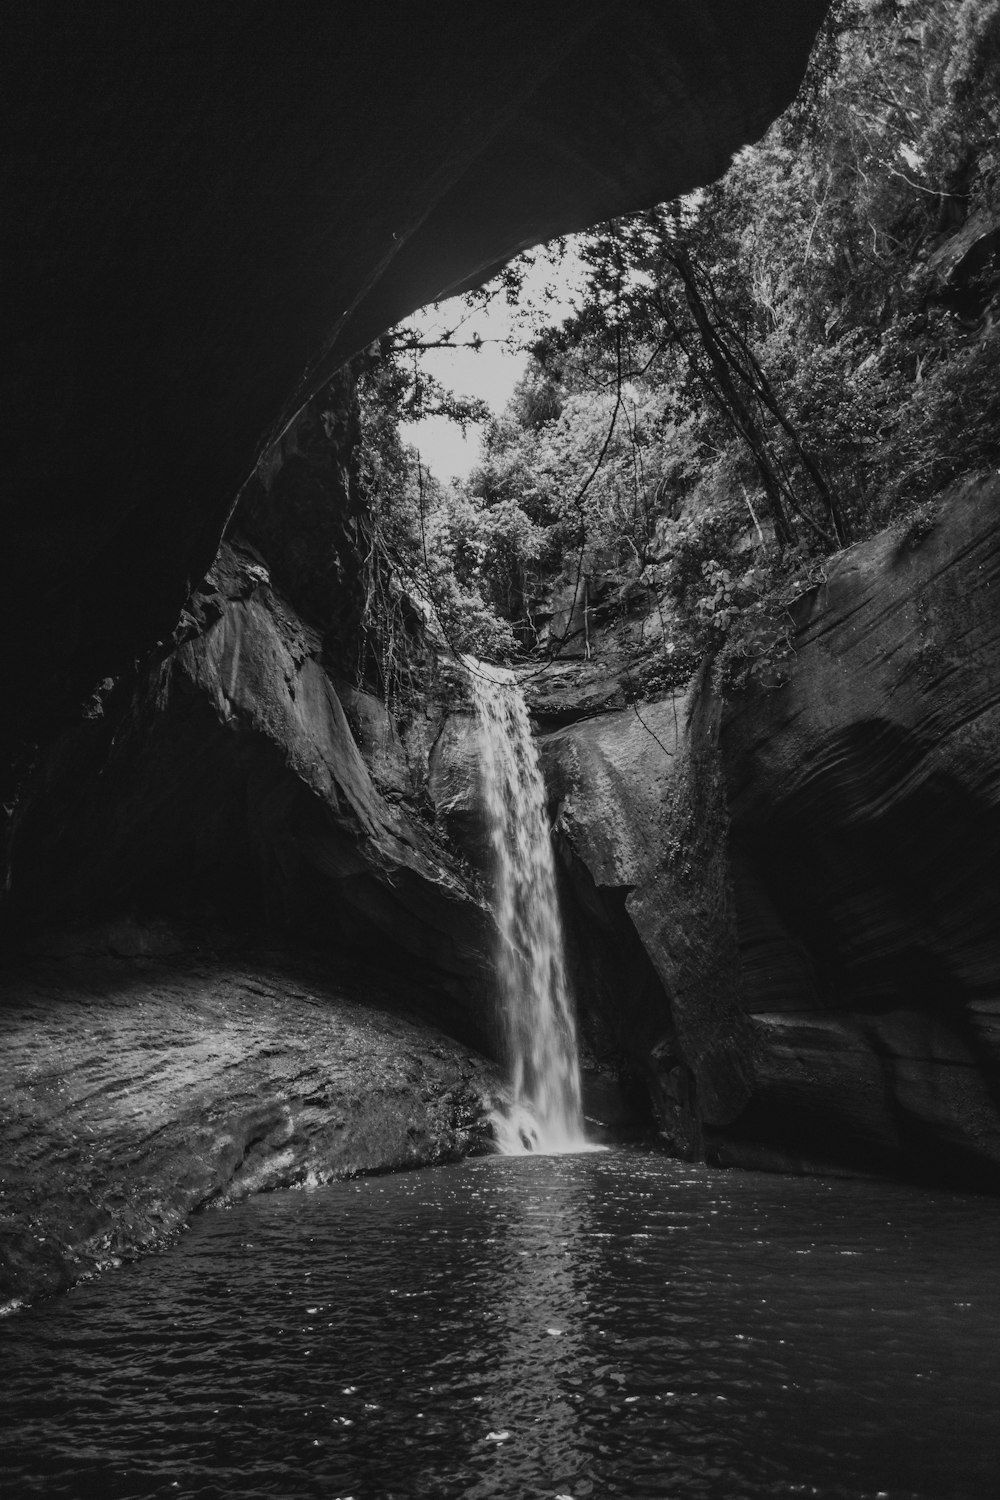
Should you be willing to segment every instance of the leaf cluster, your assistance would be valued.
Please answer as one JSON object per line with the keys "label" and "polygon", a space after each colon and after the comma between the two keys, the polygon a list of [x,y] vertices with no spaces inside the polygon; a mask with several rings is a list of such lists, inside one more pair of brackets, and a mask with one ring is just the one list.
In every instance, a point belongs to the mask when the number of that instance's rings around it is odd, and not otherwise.
{"label": "leaf cluster", "polygon": [[[830,553],[924,507],[952,478],[1000,459],[1000,9],[1000,0],[835,0],[795,104],[758,145],[741,150],[722,179],[684,200],[594,228],[576,242],[588,284],[575,316],[535,333],[526,373],[505,413],[486,425],[482,461],[464,484],[432,483],[390,435],[394,420],[435,407],[465,421],[475,418],[407,368],[410,351],[398,344],[379,350],[368,426],[369,480],[379,545],[398,575],[431,596],[456,640],[500,656],[538,643],[555,598],[606,578],[622,612],[644,610],[660,654],[641,666],[644,691],[671,681],[707,650],[717,654],[730,684],[752,674],[778,681],[791,638],[793,601],[820,578]],[[948,246],[978,225],[998,230],[996,248],[956,274]],[[477,296],[517,298],[526,266],[522,261]]]}

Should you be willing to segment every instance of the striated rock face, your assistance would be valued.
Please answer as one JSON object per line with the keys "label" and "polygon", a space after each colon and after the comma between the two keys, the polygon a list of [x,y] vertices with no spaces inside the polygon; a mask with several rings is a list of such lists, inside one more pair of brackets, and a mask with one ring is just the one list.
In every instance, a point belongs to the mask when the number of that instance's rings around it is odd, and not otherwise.
{"label": "striated rock face", "polygon": [[782,1152],[938,1172],[953,1179],[1000,1179],[1000,766],[1000,482],[994,476],[969,482],[944,498],[938,516],[852,549],[832,563],[827,580],[802,606],[790,682],[778,692],[753,694],[730,710],[721,735],[731,814],[733,875],[746,1005],[764,1040],[755,1098],[738,1131]]}
{"label": "striated rock face", "polygon": [[298,5],[205,3],[193,9],[140,0],[125,6],[19,6],[4,31],[5,141],[0,161],[5,233],[2,488],[7,620],[17,628],[0,659],[2,801],[30,759],[31,745],[63,725],[98,682],[171,633],[184,598],[211,563],[228,513],[264,446],[348,357],[413,308],[485,275],[523,246],[683,192],[721,173],[735,148],[759,135],[794,93],[827,0],[651,0],[623,7],[608,0],[348,5],[309,0]]}
{"label": "striated rock face", "polygon": [[[1,935],[20,963],[0,974],[8,1111],[0,1117],[0,1160],[9,1166],[0,1236],[8,1296],[48,1291],[107,1259],[147,1248],[201,1203],[245,1189],[357,1170],[382,1170],[460,1154],[482,1142],[460,1098],[472,1054],[440,1050],[439,1025],[484,1051],[496,1053],[492,931],[481,878],[462,856],[430,770],[455,689],[416,637],[407,642],[435,697],[396,716],[357,680],[365,632],[362,518],[355,479],[355,401],[347,376],[331,382],[289,429],[240,505],[232,536],[185,607],[169,650],[94,701],[89,718],[56,741],[24,785],[12,824]],[[175,959],[137,965],[87,956],[87,931],[155,932],[165,923],[196,943],[225,941],[228,952],[254,952],[266,938],[287,956],[264,963]],[[404,1001],[433,1031],[364,1016],[357,1006],[374,992],[378,1005]],[[36,963],[54,945],[66,955],[54,969]],[[422,1054],[450,1060],[445,1068],[419,1063]],[[355,981],[350,967],[363,959],[369,969]],[[475,797],[476,766],[464,770]],[[303,951],[316,967],[302,976]]]}
{"label": "striated rock face", "polygon": [[469,712],[450,712],[444,719],[428,760],[428,794],[434,806],[436,823],[463,852],[473,867],[488,879],[492,855],[489,829],[484,805],[479,730],[475,715]]}
{"label": "striated rock face", "polygon": [[[338,445],[311,444],[308,428],[283,445],[282,461],[241,520],[257,542],[273,547],[277,571],[318,622],[307,624],[248,541],[225,545],[182,616],[172,651],[94,708],[94,716],[56,742],[19,799],[8,870],[5,937],[22,962],[0,974],[0,1164],[0,1298],[49,1292],[98,1266],[151,1247],[201,1204],[265,1187],[452,1158],[483,1146],[486,1061],[441,1038],[438,1026],[486,1051],[496,1051],[490,917],[477,876],[463,861],[429,795],[429,762],[445,716],[442,706],[413,707],[402,725],[377,697],[334,676],[357,624],[351,580],[358,576],[352,487]],[[226,934],[227,957],[157,956],[157,943],[135,962],[135,933],[159,932],[164,922],[190,934]],[[284,546],[273,515],[300,501],[301,540]],[[286,956],[253,961],[265,932]],[[96,947],[86,933],[97,923],[112,935]],[[54,946],[65,957],[44,966],[36,957]],[[384,1012],[407,1005],[409,1022]]]}
{"label": "striated rock face", "polygon": [[993,476],[969,482],[944,498],[938,514],[854,548],[831,563],[827,581],[802,603],[789,682],[778,690],[755,689],[721,715],[707,687],[697,684],[692,698],[620,712],[574,725],[544,739],[549,782],[591,984],[588,1000],[611,1017],[634,1069],[648,1081],[666,1138],[722,1162],[790,1169],[874,1169],[1000,1187],[1000,583],[999,482]]}
{"label": "striated rock face", "polygon": [[162,1244],[199,1206],[227,1203],[252,1191],[451,1160],[485,1147],[485,1112],[498,1080],[485,1061],[404,1013],[411,992],[342,964],[336,977],[278,959],[187,954],[135,956],[137,932],[110,936],[134,956],[100,954],[33,964],[7,977],[0,1015],[0,1087],[3,1146],[0,1168],[0,1303],[47,1294],[107,1265]]}
{"label": "striated rock face", "polygon": [[719,708],[708,694],[674,698],[582,722],[542,738],[543,764],[555,810],[555,833],[567,880],[567,902],[578,994],[610,1030],[631,1072],[646,1084],[669,1146],[684,1155],[701,1155],[706,1127],[725,1123],[739,1113],[748,1099],[753,1035],[739,1008],[739,964],[728,904],[724,796],[717,756]]}
{"label": "striated rock face", "polygon": [[272,588],[267,568],[246,551],[226,545],[185,615],[178,645],[126,703],[65,738],[18,808],[8,907],[9,931],[54,930],[130,913],[240,929],[265,923],[275,935],[340,952],[377,954],[380,962],[423,979],[434,1018],[480,1044],[489,1044],[493,1022],[486,965],[489,919],[481,895],[436,836],[431,809],[422,816],[418,796],[427,768],[408,756],[383,705],[355,689],[339,691],[323,665],[323,638]]}

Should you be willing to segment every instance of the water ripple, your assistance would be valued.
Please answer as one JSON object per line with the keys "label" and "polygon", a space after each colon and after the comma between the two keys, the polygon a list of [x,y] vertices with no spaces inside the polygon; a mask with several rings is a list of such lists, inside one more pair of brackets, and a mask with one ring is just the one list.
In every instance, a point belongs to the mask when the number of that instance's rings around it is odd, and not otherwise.
{"label": "water ripple", "polygon": [[344,1500],[655,1497],[755,1500],[799,1496],[852,1500],[979,1500],[999,1492],[1000,1296],[994,1267],[1000,1203],[863,1183],[830,1183],[703,1170],[636,1153],[496,1160],[264,1197],[201,1218],[175,1249],[1,1322],[3,1496],[226,1497]]}

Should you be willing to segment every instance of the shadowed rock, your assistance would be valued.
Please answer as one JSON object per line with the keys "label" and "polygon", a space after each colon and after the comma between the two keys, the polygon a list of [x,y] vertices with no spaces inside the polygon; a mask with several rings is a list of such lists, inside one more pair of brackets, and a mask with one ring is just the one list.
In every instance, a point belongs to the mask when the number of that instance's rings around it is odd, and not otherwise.
{"label": "shadowed rock", "polygon": [[705,1128],[734,1118],[748,1099],[754,1038],[739,1006],[739,966],[728,891],[725,802],[717,753],[719,705],[708,695],[663,700],[577,724],[542,738],[542,758],[556,814],[555,834],[566,872],[579,995],[609,1026],[632,1072],[646,1082],[667,1143],[683,1155],[701,1155]]}
{"label": "shadowed rock", "polygon": [[484,1147],[487,1101],[498,1083],[488,1063],[400,1011],[411,992],[385,989],[370,973],[341,965],[337,978],[275,958],[169,952],[171,944],[136,930],[105,933],[93,953],[33,964],[8,977],[0,1013],[0,1088],[4,1102],[0,1258],[0,1300],[39,1296],[164,1242],[198,1206],[229,1203],[250,1192],[451,1160]]}
{"label": "shadowed rock", "polygon": [[618,5],[602,0],[431,6],[246,3],[181,7],[140,0],[126,6],[17,6],[4,33],[5,142],[0,162],[4,215],[3,522],[8,639],[0,666],[0,696],[5,706],[0,766],[20,765],[99,683],[170,632],[186,594],[210,566],[226,518],[264,445],[347,357],[416,306],[484,276],[523,246],[674,195],[722,173],[734,148],[759,135],[793,94],[826,0],[706,0]]}
{"label": "shadowed rock", "polygon": [[801,603],[788,682],[778,690],[752,689],[727,710],[721,729],[711,694],[699,688],[691,705],[666,701],[629,711],[574,725],[546,738],[546,763],[584,943],[620,953],[619,963],[598,965],[592,1003],[617,1016],[625,1052],[650,1085],[664,1133],[720,1161],[785,1169],[871,1168],[993,1188],[1000,1184],[1000,927],[1000,609],[1000,545],[995,520],[1000,488],[994,476],[966,482],[943,498],[938,513],[854,547],[831,562],[825,583]]}
{"label": "shadowed rock", "polygon": [[728,714],[722,738],[732,821],[733,870],[746,1003],[765,1039],[757,1102],[743,1123],[747,1134],[812,1154],[1000,1183],[1000,1005],[998,1001],[1000,869],[1000,544],[995,522],[1000,485],[990,477],[966,482],[943,498],[937,517],[895,529],[836,558],[825,582],[802,604],[789,683],[777,692],[750,694]]}
{"label": "shadowed rock", "polygon": [[[30,948],[38,935],[131,914],[241,930],[267,925],[276,937],[356,955],[373,954],[381,965],[423,979],[434,1018],[479,1045],[488,1045],[493,1024],[487,961],[490,923],[481,894],[420,814],[415,788],[427,771],[398,752],[387,762],[387,739],[353,733],[335,684],[323,667],[323,640],[272,587],[267,568],[246,552],[225,544],[184,620],[176,648],[105,715],[64,736],[21,800],[16,823],[17,857],[8,898],[8,934]],[[353,689],[344,695],[357,725],[366,698]]]}

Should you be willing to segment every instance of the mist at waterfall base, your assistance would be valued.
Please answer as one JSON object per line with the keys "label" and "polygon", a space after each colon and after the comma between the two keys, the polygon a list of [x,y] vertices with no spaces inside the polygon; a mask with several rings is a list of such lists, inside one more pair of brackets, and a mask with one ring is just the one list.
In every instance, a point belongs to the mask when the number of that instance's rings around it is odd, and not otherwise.
{"label": "mist at waterfall base", "polygon": [[592,1149],[585,1139],[576,1030],[566,972],[562,932],[543,782],[524,697],[512,672],[465,658],[475,704],[481,749],[482,790],[491,845],[497,930],[496,970],[512,1087],[512,1103],[494,1114],[493,1124],[499,1150],[508,1156],[530,1151],[557,1153]]}
{"label": "mist at waterfall base", "polygon": [[229,1210],[204,1212],[173,1248],[0,1321],[0,1488],[5,1498],[283,1497],[287,1500],[602,1500],[609,1496],[752,1500],[807,1496],[834,1500],[983,1500],[996,1494],[1000,1462],[1000,1285],[995,1273],[1000,1203],[879,1183],[796,1179],[708,1169],[619,1148],[602,1154],[481,1158],[452,1166],[256,1197]]}

